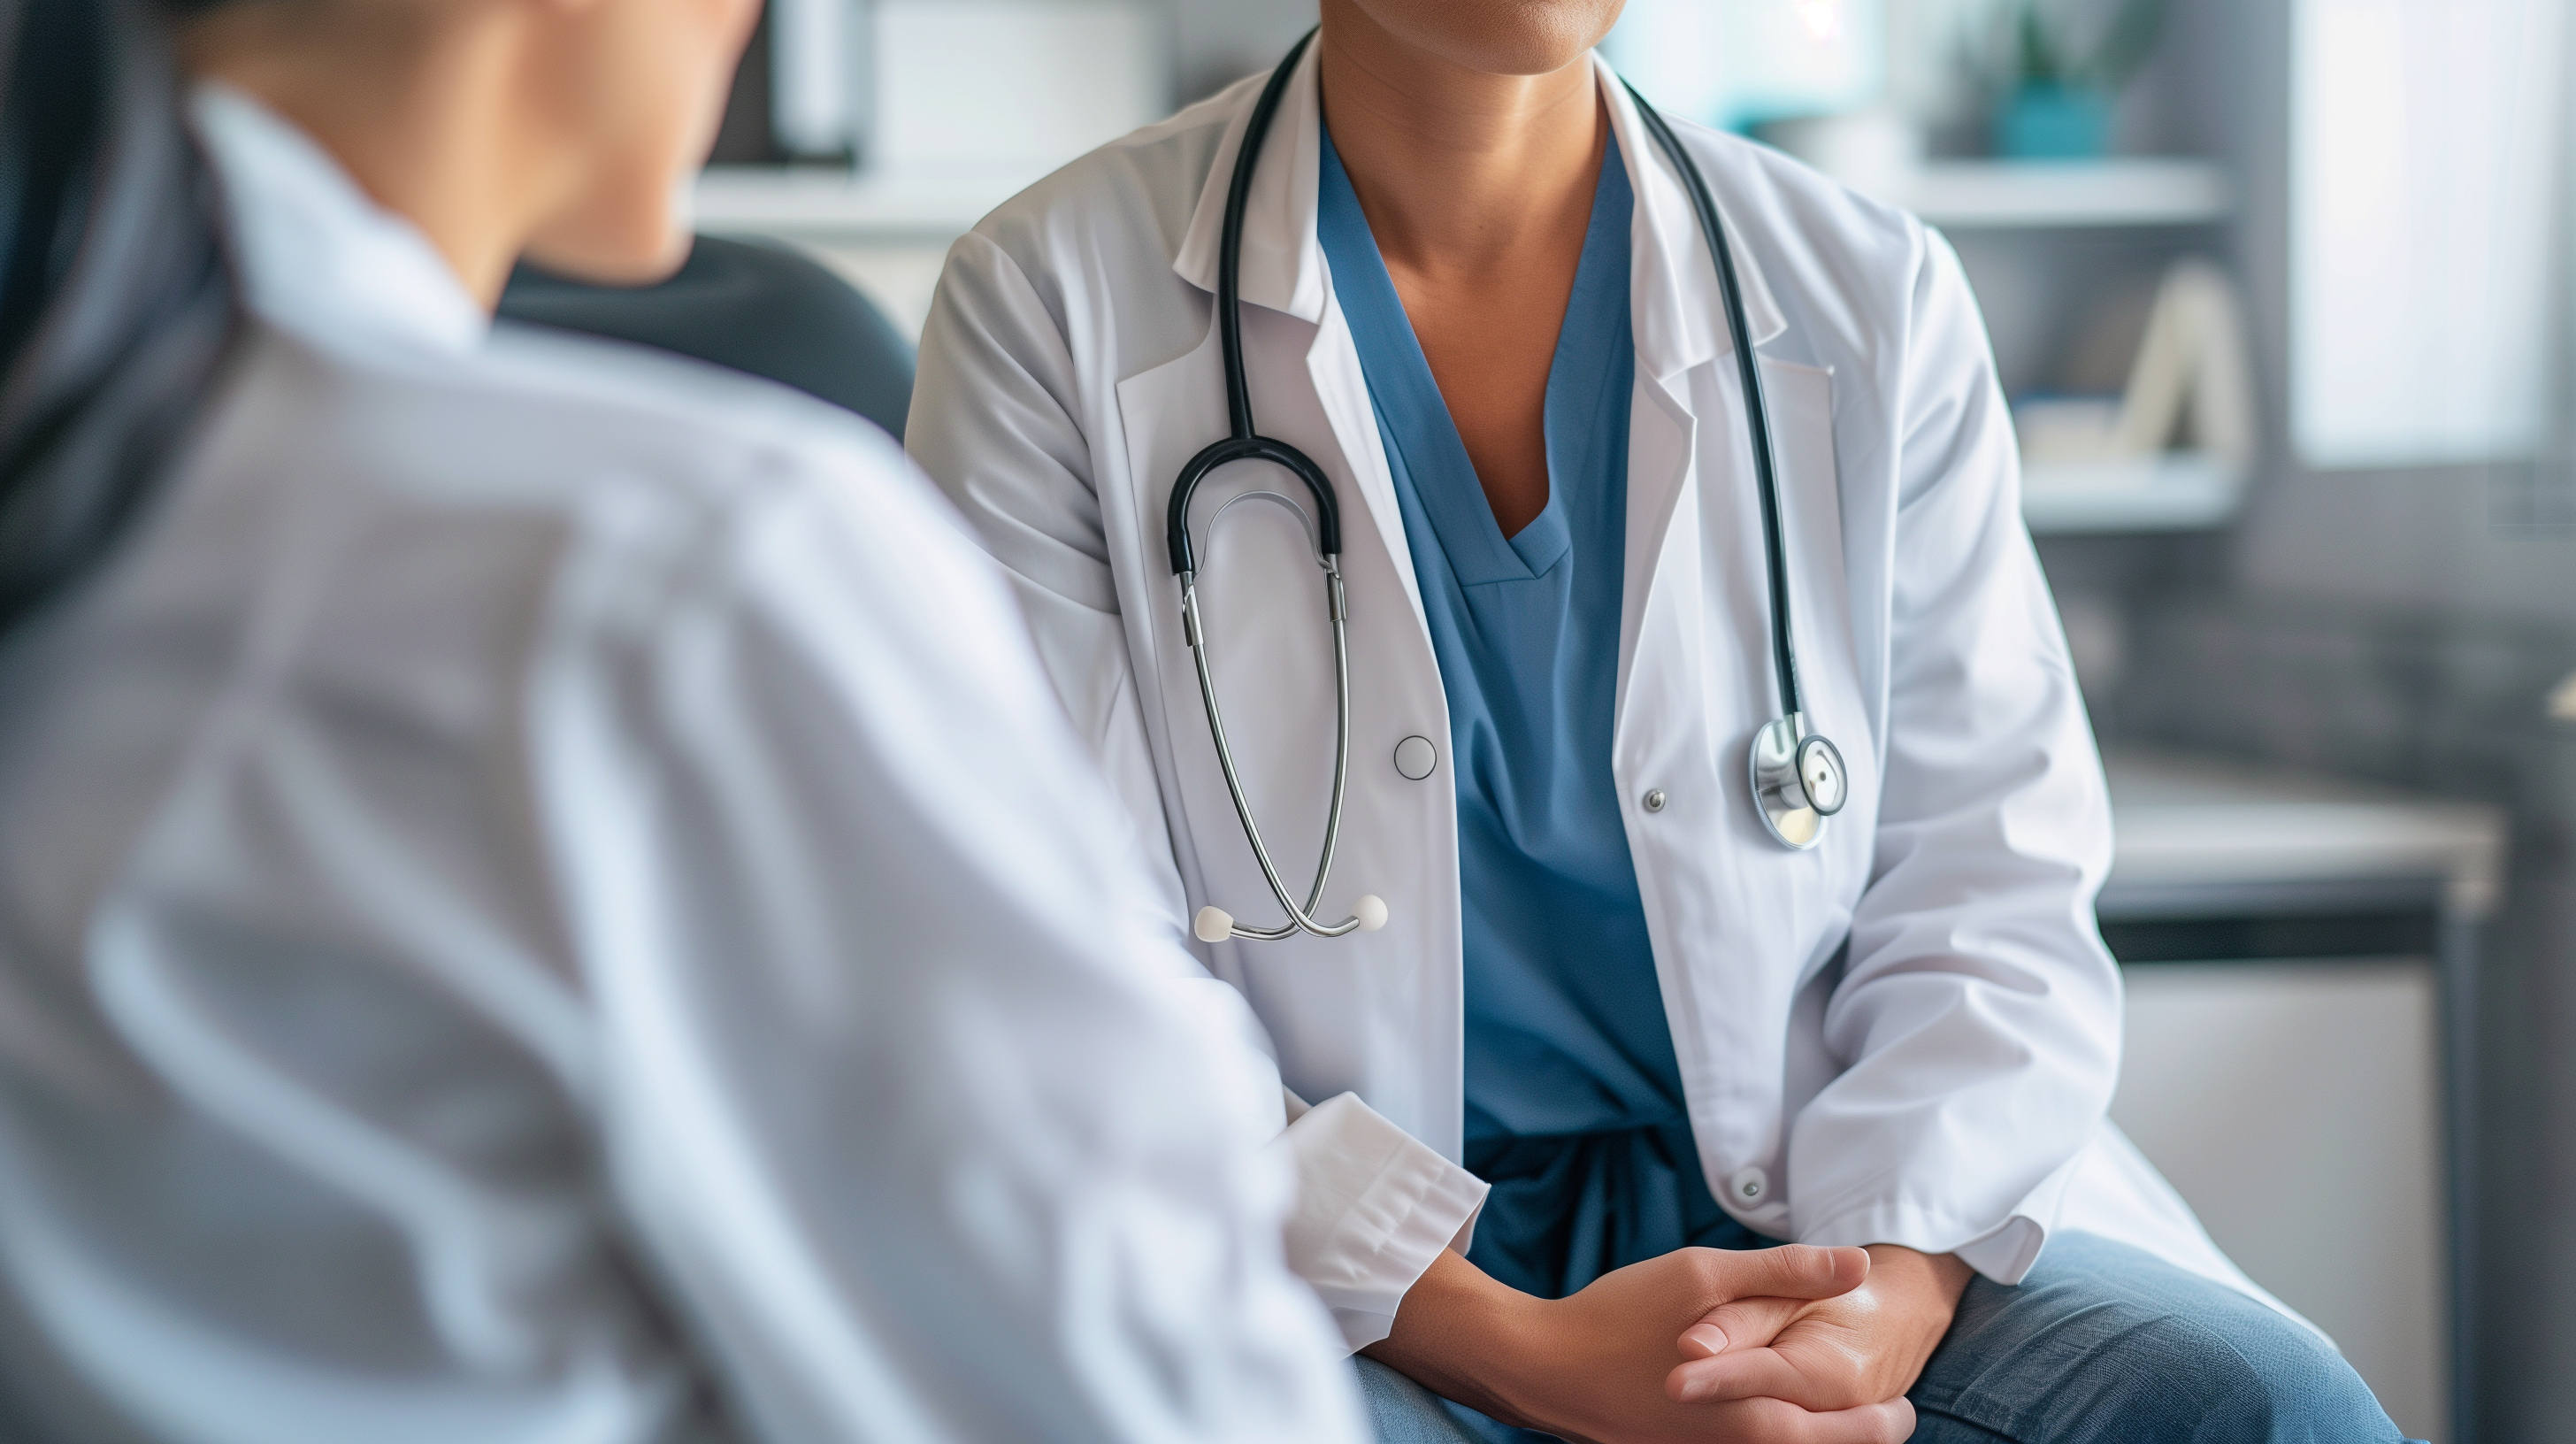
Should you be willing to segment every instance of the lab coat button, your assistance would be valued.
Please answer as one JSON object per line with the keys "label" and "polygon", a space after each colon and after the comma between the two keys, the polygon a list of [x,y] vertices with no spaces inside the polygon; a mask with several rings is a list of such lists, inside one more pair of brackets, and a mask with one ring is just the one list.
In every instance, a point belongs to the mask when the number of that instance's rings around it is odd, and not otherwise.
{"label": "lab coat button", "polygon": [[1410,780],[1420,781],[1429,778],[1437,767],[1437,750],[1428,738],[1416,735],[1404,738],[1397,746],[1394,753],[1394,764],[1399,774]]}
{"label": "lab coat button", "polygon": [[1642,800],[1643,807],[1649,814],[1658,814],[1666,808],[1668,801],[1667,793],[1660,789],[1654,789],[1645,793]]}
{"label": "lab coat button", "polygon": [[1768,1181],[1766,1172],[1758,1166],[1747,1166],[1735,1172],[1729,1180],[1729,1190],[1736,1202],[1742,1205],[1758,1204],[1768,1193]]}

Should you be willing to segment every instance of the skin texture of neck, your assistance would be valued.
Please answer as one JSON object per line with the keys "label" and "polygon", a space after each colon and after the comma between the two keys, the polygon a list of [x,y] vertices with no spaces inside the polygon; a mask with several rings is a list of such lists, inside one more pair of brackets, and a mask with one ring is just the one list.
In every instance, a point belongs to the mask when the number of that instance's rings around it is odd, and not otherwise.
{"label": "skin texture of neck", "polygon": [[1579,232],[1599,166],[1602,122],[1588,54],[1559,70],[1537,75],[1497,74],[1470,68],[1409,41],[1379,24],[1350,0],[1326,0],[1320,61],[1326,122],[1389,263],[1443,273],[1488,269],[1560,237],[1570,213]]}
{"label": "skin texture of neck", "polygon": [[1504,535],[1513,535],[1539,514],[1549,497],[1543,410],[1548,374],[1578,265],[1608,129],[1588,51],[1538,73],[1512,73],[1465,62],[1379,22],[1359,0],[1323,0],[1319,63],[1325,119],[1404,307]]}
{"label": "skin texture of neck", "polygon": [[487,307],[495,303],[529,235],[574,183],[575,159],[546,142],[526,103],[530,41],[524,8],[465,0],[451,6],[242,5],[219,9],[189,32],[184,49],[193,73],[234,86],[280,114],[329,152],[376,203],[412,221],[443,256],[468,291]]}

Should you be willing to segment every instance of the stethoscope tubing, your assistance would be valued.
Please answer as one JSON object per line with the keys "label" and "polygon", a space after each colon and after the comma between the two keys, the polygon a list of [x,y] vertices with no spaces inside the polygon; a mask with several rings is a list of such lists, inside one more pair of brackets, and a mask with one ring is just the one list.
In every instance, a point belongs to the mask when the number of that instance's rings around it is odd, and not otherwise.
{"label": "stethoscope tubing", "polygon": [[[1364,896],[1358,914],[1332,925],[1314,919],[1335,862],[1346,800],[1352,720],[1346,591],[1340,568],[1340,516],[1331,481],[1302,450],[1256,432],[1242,343],[1240,260],[1251,183],[1267,133],[1288,85],[1317,32],[1311,29],[1278,64],[1256,101],[1234,159],[1221,230],[1216,302],[1230,434],[1194,455],[1177,476],[1167,508],[1167,554],[1181,591],[1183,625],[1215,750],[1230,798],[1265,881],[1290,921],[1280,928],[1247,928],[1212,906],[1202,912],[1201,938],[1277,941],[1302,933],[1331,938],[1383,924],[1384,903]],[[1311,534],[1325,579],[1335,656],[1336,742],[1331,800],[1316,875],[1302,907],[1271,856],[1244,789],[1216,693],[1196,584],[1200,563],[1189,525],[1190,506],[1206,477],[1236,461],[1270,462],[1297,475],[1316,505]],[[1811,747],[1830,755],[1836,778],[1842,766],[1829,741],[1808,735],[1793,641],[1783,516],[1769,411],[1731,244],[1704,176],[1660,114],[1623,80],[1641,121],[1683,180],[1713,259],[1738,365],[1756,482],[1767,575],[1771,645],[1783,716],[1764,728],[1748,756],[1758,809],[1775,836],[1794,849],[1814,846],[1814,824],[1842,804],[1817,805],[1800,785],[1797,769]],[[1795,837],[1774,814],[1775,792],[1794,796],[1807,830]],[[1766,768],[1765,740],[1776,741],[1783,757]],[[1256,495],[1286,503],[1277,492]],[[1231,501],[1208,522],[1212,529]]]}
{"label": "stethoscope tubing", "polygon": [[1242,358],[1240,299],[1240,266],[1243,230],[1253,176],[1273,119],[1299,63],[1319,31],[1311,29],[1294,46],[1273,73],[1256,102],[1236,155],[1222,225],[1218,285],[1219,324],[1226,361],[1226,388],[1232,436],[1245,439],[1255,435],[1247,374]]}
{"label": "stethoscope tubing", "polygon": [[[1250,186],[1263,142],[1292,75],[1316,33],[1309,30],[1278,66],[1257,100],[1235,159],[1221,230],[1217,305],[1230,435],[1200,451],[1182,469],[1167,507],[1167,552],[1182,591],[1184,629],[1215,748],[1233,806],[1268,886],[1291,922],[1273,930],[1230,924],[1231,937],[1274,942],[1304,932],[1331,939],[1364,927],[1358,915],[1330,925],[1313,918],[1330,879],[1346,802],[1351,722],[1347,594],[1339,568],[1340,526],[1338,502],[1328,477],[1300,449],[1256,433],[1241,339],[1240,256]],[[1239,461],[1266,461],[1296,474],[1316,503],[1312,537],[1325,580],[1336,668],[1336,742],[1333,785],[1319,861],[1309,894],[1301,907],[1270,854],[1243,788],[1217,697],[1196,588],[1198,561],[1188,523],[1189,509],[1202,482],[1218,468]]]}
{"label": "stethoscope tubing", "polygon": [[1756,478],[1765,554],[1771,619],[1771,640],[1782,714],[1795,718],[1805,712],[1793,640],[1784,530],[1774,444],[1767,401],[1731,245],[1702,171],[1687,155],[1660,113],[1622,78],[1640,119],[1679,174],[1690,196],[1721,281],[1723,305],[1737,361]]}
{"label": "stethoscope tubing", "polygon": [[1238,923],[1231,928],[1234,938],[1273,942],[1304,932],[1327,938],[1341,937],[1363,926],[1357,916],[1332,925],[1313,920],[1334,864],[1346,795],[1349,756],[1350,700],[1346,597],[1337,565],[1327,564],[1336,672],[1337,727],[1332,797],[1314,882],[1302,908],[1296,901],[1269,852],[1241,783],[1216,694],[1192,575],[1184,580],[1184,627],[1218,759],[1237,815],[1267,883],[1292,922],[1277,929],[1248,928]]}

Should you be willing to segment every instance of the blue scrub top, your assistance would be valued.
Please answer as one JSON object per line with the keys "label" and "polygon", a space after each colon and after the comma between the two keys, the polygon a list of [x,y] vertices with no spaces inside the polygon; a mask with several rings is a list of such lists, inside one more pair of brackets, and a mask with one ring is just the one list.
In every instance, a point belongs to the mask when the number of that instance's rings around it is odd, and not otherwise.
{"label": "blue scrub top", "polygon": [[1543,511],[1517,535],[1504,537],[1389,276],[1329,135],[1323,148],[1317,232],[1370,389],[1449,707],[1464,919],[1466,1166],[1494,1185],[1469,1257],[1505,1283],[1550,1298],[1572,1292],[1607,1271],[1691,1243],[1750,1244],[1710,1195],[1696,1157],[1611,763],[1625,552],[1629,417],[1635,365],[1629,287],[1632,190],[1615,140],[1607,142],[1584,247],[1549,375],[1544,416],[1550,495]]}

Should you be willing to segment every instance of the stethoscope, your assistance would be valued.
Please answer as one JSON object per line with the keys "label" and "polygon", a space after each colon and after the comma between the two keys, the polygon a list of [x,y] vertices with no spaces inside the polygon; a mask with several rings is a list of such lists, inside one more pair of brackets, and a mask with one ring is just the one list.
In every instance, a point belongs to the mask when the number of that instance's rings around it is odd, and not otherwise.
{"label": "stethoscope", "polygon": [[[1358,898],[1352,916],[1328,925],[1315,919],[1337,850],[1347,782],[1350,724],[1347,598],[1340,566],[1340,519],[1333,486],[1303,451],[1255,432],[1241,338],[1239,267],[1249,188],[1266,135],[1292,74],[1315,35],[1310,31],[1281,62],[1259,96],[1234,162],[1223,218],[1216,296],[1231,435],[1199,451],[1180,471],[1167,507],[1167,550],[1181,590],[1182,621],[1218,760],[1235,810],[1263,875],[1290,922],[1275,929],[1248,928],[1214,905],[1200,910],[1193,930],[1202,941],[1286,939],[1301,932],[1329,938],[1383,927],[1387,905],[1374,894]],[[1196,587],[1199,566],[1189,523],[1189,509],[1199,484],[1221,466],[1247,460],[1268,461],[1297,476],[1316,506],[1311,515],[1289,495],[1271,491],[1244,492],[1222,505],[1206,524],[1210,532],[1234,505],[1254,500],[1285,506],[1304,521],[1323,579],[1336,676],[1336,743],[1331,801],[1314,879],[1302,907],[1270,855],[1241,783],[1214,686]],[[1760,729],[1749,748],[1748,768],[1758,813],[1770,834],[1789,849],[1810,850],[1822,840],[1825,820],[1843,809],[1849,793],[1845,763],[1830,740],[1808,729],[1793,644],[1779,491],[1768,410],[1729,242],[1704,176],[1659,113],[1629,86],[1638,116],[1685,181],[1717,271],[1743,389],[1760,506],[1767,571],[1773,664],[1784,713]]]}

